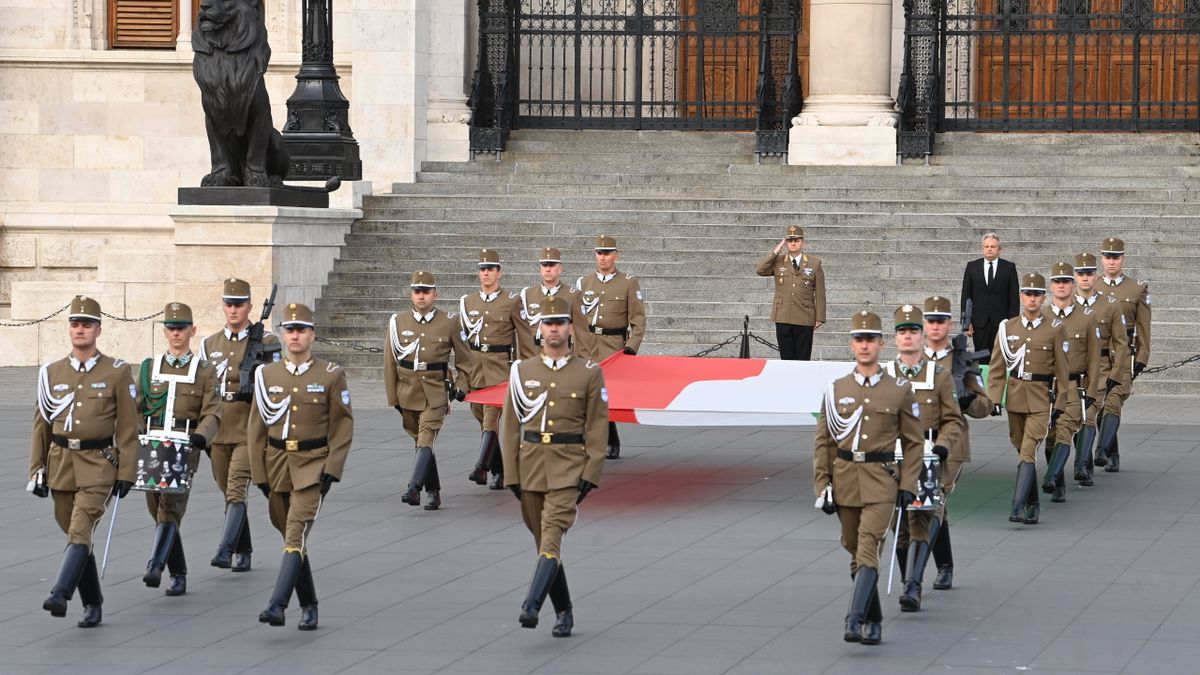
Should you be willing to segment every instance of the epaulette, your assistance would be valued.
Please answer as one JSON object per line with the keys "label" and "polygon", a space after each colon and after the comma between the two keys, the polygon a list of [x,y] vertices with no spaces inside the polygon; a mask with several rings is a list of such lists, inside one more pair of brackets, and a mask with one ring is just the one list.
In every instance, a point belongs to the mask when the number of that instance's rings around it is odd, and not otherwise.
{"label": "epaulette", "polygon": [[126,365],[126,362],[122,359],[118,358],[114,358],[112,364],[114,368],[119,368]]}
{"label": "epaulette", "polygon": [[326,367],[327,372],[333,373],[340,367],[337,363],[329,362]]}

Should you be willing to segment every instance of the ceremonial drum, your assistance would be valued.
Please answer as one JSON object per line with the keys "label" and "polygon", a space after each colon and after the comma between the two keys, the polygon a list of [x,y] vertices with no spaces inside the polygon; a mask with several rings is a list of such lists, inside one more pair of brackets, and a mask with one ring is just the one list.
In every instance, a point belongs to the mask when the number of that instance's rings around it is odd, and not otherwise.
{"label": "ceremonial drum", "polygon": [[941,508],[944,501],[944,493],[940,479],[941,469],[939,458],[932,451],[932,441],[926,440],[924,453],[918,481],[916,500],[905,508],[910,511],[936,511]]}
{"label": "ceremonial drum", "polygon": [[153,431],[139,436],[139,449],[135,483],[132,489],[150,492],[173,494],[184,494],[190,490],[193,468],[189,466],[189,457],[191,449],[187,434],[179,432]]}

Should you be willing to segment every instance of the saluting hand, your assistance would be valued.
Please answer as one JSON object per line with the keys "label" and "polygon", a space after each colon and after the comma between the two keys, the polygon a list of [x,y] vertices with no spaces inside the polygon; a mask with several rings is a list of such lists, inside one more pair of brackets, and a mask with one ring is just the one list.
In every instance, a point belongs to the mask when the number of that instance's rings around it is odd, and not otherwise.
{"label": "saluting hand", "polygon": [[786,244],[786,239],[781,239],[779,243],[775,247],[773,253],[777,255],[783,249]]}

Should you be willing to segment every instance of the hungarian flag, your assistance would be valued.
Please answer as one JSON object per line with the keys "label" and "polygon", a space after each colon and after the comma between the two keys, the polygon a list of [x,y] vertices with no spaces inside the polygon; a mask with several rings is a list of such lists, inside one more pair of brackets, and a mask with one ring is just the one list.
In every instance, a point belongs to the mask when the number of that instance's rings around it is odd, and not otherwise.
{"label": "hungarian flag", "polygon": [[[599,364],[605,375],[611,421],[663,426],[813,426],[829,382],[853,370],[853,362],[787,361],[762,359],[702,358],[675,356],[633,356],[618,352]],[[499,408],[508,394],[508,382],[470,393],[465,400]]]}

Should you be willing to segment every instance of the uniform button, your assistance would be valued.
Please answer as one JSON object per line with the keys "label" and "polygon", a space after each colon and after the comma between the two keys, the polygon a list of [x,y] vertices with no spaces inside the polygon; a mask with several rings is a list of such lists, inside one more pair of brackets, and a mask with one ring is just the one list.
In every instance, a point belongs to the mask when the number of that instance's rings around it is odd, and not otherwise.
{"label": "uniform button", "polygon": [[550,401],[549,404],[549,406],[553,407],[555,404],[555,402],[554,401]]}
{"label": "uniform button", "polygon": [[82,402],[77,402],[76,405],[76,407],[80,407],[82,406]]}
{"label": "uniform button", "polygon": [[78,389],[81,389],[83,385],[79,384],[77,386]]}
{"label": "uniform button", "polygon": [[554,425],[554,421],[552,420],[548,420],[547,424],[550,426],[552,426]]}
{"label": "uniform button", "polygon": [[864,415],[863,419],[865,420],[863,421],[869,421],[870,419],[869,415]]}
{"label": "uniform button", "polygon": [[576,398],[577,396],[577,394],[573,392],[570,394],[572,398]]}
{"label": "uniform button", "polygon": [[313,403],[318,403],[320,399],[314,398],[312,400]]}
{"label": "uniform button", "polygon": [[551,384],[550,382],[550,387],[556,387],[556,383],[552,382]]}
{"label": "uniform button", "polygon": [[293,387],[292,390],[294,392],[298,392],[298,388],[297,387]]}
{"label": "uniform button", "polygon": [[869,403],[870,401],[870,399],[868,398],[864,398],[864,403]]}
{"label": "uniform button", "polygon": [[863,434],[862,433],[861,438],[865,440],[868,439],[868,435],[867,434]]}
{"label": "uniform button", "polygon": [[297,425],[293,423],[291,426],[291,428],[295,429]]}
{"label": "uniform button", "polygon": [[293,411],[297,411],[298,410],[298,406],[294,405],[293,404],[292,409]]}

